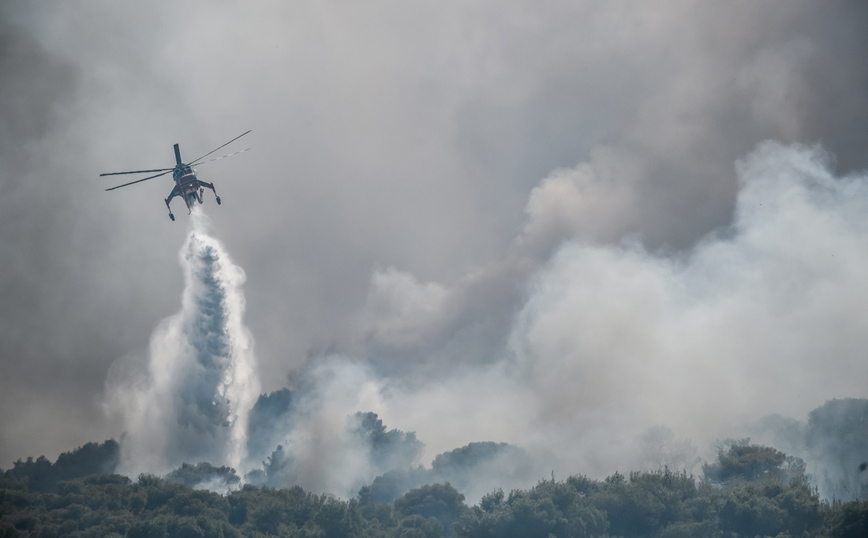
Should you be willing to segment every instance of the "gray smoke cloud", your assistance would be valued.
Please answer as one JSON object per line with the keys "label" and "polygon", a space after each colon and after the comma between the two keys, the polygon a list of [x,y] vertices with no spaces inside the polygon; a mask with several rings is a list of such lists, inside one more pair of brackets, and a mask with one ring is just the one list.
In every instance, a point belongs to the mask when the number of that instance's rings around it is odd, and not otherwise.
{"label": "gray smoke cloud", "polygon": [[[478,439],[499,439],[527,448],[538,461],[556,462],[567,473],[583,472],[598,476],[644,467],[651,459],[692,469],[698,462],[683,438],[704,449],[725,430],[772,412],[800,418],[827,400],[843,394],[864,395],[864,323],[857,311],[865,295],[866,231],[868,227],[868,187],[864,173],[837,178],[829,168],[834,159],[820,147],[787,146],[768,141],[738,163],[740,190],[732,225],[707,236],[693,248],[683,252],[651,252],[632,240],[608,246],[577,237],[570,226],[558,227],[562,242],[550,259],[531,275],[499,359],[491,364],[460,369],[451,379],[405,388],[390,387],[381,415],[390,423],[414,423],[421,439],[430,441],[434,453]],[[388,296],[377,303],[395,305],[385,319],[401,319],[399,344],[428,337],[426,320],[455,315],[444,297],[469,295],[465,290],[414,281],[412,276],[391,269],[375,276],[371,287]],[[519,238],[517,250],[533,239],[537,212],[551,222],[561,207],[579,203],[586,183],[599,181],[592,164],[553,173],[530,196],[526,233]],[[659,436],[646,429],[660,425],[678,434]],[[658,443],[657,456],[640,453]],[[664,453],[671,448],[679,457],[667,460]],[[409,331],[420,318],[422,331]],[[548,201],[554,208],[540,209]]]}
{"label": "gray smoke cloud", "polygon": [[[455,287],[422,281],[393,267],[373,274],[367,312],[371,337],[384,349],[422,349],[458,320],[488,295],[477,290],[498,287],[503,274],[525,275],[521,294],[506,294],[515,301],[507,338],[495,359],[454,369],[454,374],[426,380],[383,371],[365,357],[323,356],[303,373],[294,392],[262,404],[255,428],[246,420],[260,392],[251,339],[243,323],[242,271],[232,263],[220,243],[203,233],[203,214],[195,210],[181,259],[186,281],[182,312],[163,322],[152,337],[148,375],[136,380],[124,372],[109,382],[110,408],[122,410],[128,431],[123,443],[125,472],[165,472],[183,462],[207,462],[243,470],[250,481],[353,496],[363,487],[385,474],[395,493],[437,479],[450,480],[474,501],[495,487],[527,487],[551,468],[563,476],[582,473],[600,478],[616,471],[668,468],[696,471],[702,459],[696,446],[711,447],[716,437],[754,422],[755,437],[805,459],[826,498],[859,498],[858,452],[837,449],[859,425],[832,405],[812,411],[808,429],[784,418],[757,423],[757,411],[801,416],[840,394],[859,394],[868,368],[861,359],[863,324],[854,311],[868,283],[860,268],[868,261],[868,175],[836,176],[830,168],[834,157],[821,148],[766,142],[736,164],[740,187],[732,225],[708,235],[689,251],[652,253],[630,238],[614,245],[586,239],[561,208],[575,206],[630,167],[610,169],[609,159],[551,173],[529,196],[526,225],[508,258],[460,279]],[[522,448],[519,456],[495,452],[461,472],[446,465],[482,440],[496,439]],[[388,435],[378,418],[419,434],[428,447],[395,431]],[[529,256],[554,249],[543,264],[531,263]],[[415,466],[430,460],[430,471]]]}
{"label": "gray smoke cloud", "polygon": [[244,299],[241,289],[245,276],[242,270],[232,262],[222,245],[206,232],[207,216],[196,206],[190,216],[190,232],[179,254],[186,281],[181,312],[162,321],[152,336],[147,364],[143,372],[135,372],[139,364],[117,363],[109,374],[106,407],[110,413],[119,413],[124,428],[120,471],[134,475],[143,472],[163,474],[185,462],[205,462],[239,468],[247,453],[248,416],[259,394],[260,386],[251,335],[243,323]]}

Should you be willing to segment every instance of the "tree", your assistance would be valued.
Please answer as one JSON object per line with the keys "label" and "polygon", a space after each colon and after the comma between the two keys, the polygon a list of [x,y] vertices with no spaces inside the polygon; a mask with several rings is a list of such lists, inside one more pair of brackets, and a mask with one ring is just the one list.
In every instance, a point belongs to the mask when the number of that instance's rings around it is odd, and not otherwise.
{"label": "tree", "polygon": [[466,509],[464,502],[464,496],[448,483],[442,484],[427,485],[410,491],[395,501],[394,506],[397,513],[402,517],[417,515],[427,518],[435,518],[442,524],[444,536],[452,535],[454,524]]}
{"label": "tree", "polygon": [[796,536],[804,536],[811,535],[822,527],[823,519],[823,505],[820,501],[819,497],[804,478],[792,480],[788,485],[773,477],[767,477],[757,481],[741,481],[720,492],[720,505],[719,512],[720,526],[723,531],[749,536],[775,536],[781,534]]}
{"label": "tree", "polygon": [[166,480],[184,485],[191,488],[201,487],[203,486],[213,490],[218,488],[227,489],[240,483],[240,479],[233,468],[226,466],[217,467],[207,462],[201,462],[194,465],[183,463],[181,467],[171,472],[166,476]]}
{"label": "tree", "polygon": [[868,536],[868,501],[861,502],[855,501],[842,504],[839,510],[832,516],[828,533],[829,538],[863,538]]}
{"label": "tree", "polygon": [[522,538],[528,536],[553,536],[559,538],[586,538],[605,535],[608,524],[604,513],[592,505],[587,497],[568,482],[541,481],[537,486],[528,491],[513,490],[504,501],[503,491],[497,490],[483,497],[479,507],[475,507],[465,514],[457,528],[457,533],[464,538]]}
{"label": "tree", "polygon": [[115,472],[119,459],[119,446],[117,442],[110,439],[101,444],[93,443],[88,443],[70,452],[62,453],[54,464],[42,455],[34,461],[30,456],[26,461],[17,460],[8,472],[13,477],[28,479],[30,490],[42,492],[56,492],[58,481],[74,479],[87,476]]}
{"label": "tree", "polygon": [[409,468],[419,456],[424,446],[422,442],[417,439],[414,432],[404,432],[394,429],[388,430],[376,413],[370,412],[358,412],[348,418],[348,431],[363,443],[369,452],[370,463],[377,474],[393,469],[402,469]]}
{"label": "tree", "polygon": [[732,443],[726,452],[720,450],[717,463],[703,465],[703,472],[706,480],[720,484],[735,479],[748,480],[746,481],[757,480],[769,476],[780,478],[784,476],[783,466],[787,458],[786,454],[771,447]]}
{"label": "tree", "polygon": [[692,513],[696,506],[693,502],[698,493],[693,477],[684,472],[676,473],[665,469],[661,471],[644,473],[631,473],[628,480],[618,473],[606,479],[591,498],[595,507],[606,512],[610,525],[609,532],[614,535],[633,536],[646,536],[655,534],[673,523],[687,519],[692,519]]}

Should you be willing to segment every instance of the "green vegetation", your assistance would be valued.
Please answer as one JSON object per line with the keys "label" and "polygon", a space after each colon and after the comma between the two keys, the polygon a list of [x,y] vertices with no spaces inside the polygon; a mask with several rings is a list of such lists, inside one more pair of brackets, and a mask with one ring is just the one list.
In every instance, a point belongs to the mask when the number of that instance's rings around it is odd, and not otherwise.
{"label": "green vegetation", "polygon": [[[65,480],[59,479],[92,468],[88,458],[65,459],[58,468],[40,460],[17,463],[13,469],[0,474],[0,537],[215,537],[383,537],[396,538],[643,537],[675,538],[690,537],[863,538],[868,535],[868,502],[824,502],[807,481],[799,464],[776,450],[760,446],[735,443],[720,452],[717,462],[706,466],[707,479],[698,481],[688,474],[668,471],[616,474],[600,481],[577,475],[560,482],[545,480],[530,489],[488,493],[476,506],[466,506],[464,496],[447,483],[426,485],[412,490],[388,504],[368,495],[345,501],[326,495],[309,494],[298,487],[279,489],[246,485],[225,495],[210,491],[192,489],[183,484],[198,482],[200,475],[236,479],[230,470],[206,465],[186,466],[166,479],[144,474],[135,481],[116,474],[97,474]],[[84,455],[115,449],[114,444],[89,446]]]}
{"label": "green vegetation", "polygon": [[59,482],[99,474],[110,474],[114,472],[119,460],[119,444],[113,440],[107,440],[103,444],[89,443],[73,451],[61,454],[53,465],[44,455],[36,459],[29,458],[25,461],[16,461],[12,470],[5,472],[8,478],[26,478],[29,490],[34,492],[47,493],[56,492]]}

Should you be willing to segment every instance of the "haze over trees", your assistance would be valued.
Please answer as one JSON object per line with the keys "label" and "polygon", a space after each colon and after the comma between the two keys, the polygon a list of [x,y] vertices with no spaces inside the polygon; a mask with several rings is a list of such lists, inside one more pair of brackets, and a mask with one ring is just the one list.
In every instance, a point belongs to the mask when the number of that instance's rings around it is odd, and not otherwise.
{"label": "haze over trees", "polygon": [[736,469],[721,481],[698,480],[684,472],[661,471],[614,474],[599,482],[577,474],[562,481],[542,480],[535,487],[507,492],[497,489],[484,496],[477,505],[467,506],[464,496],[448,483],[427,485],[413,489],[388,504],[364,498],[342,500],[329,495],[315,495],[296,487],[277,489],[247,485],[223,495],[212,491],[192,489],[175,480],[142,474],[137,480],[114,474],[98,474],[58,482],[46,493],[30,487],[31,472],[38,468],[26,463],[0,475],[0,537],[96,536],[157,537],[250,537],[284,536],[299,537],[504,538],[538,536],[571,538],[598,537],[798,537],[863,538],[868,530],[868,501],[823,502],[804,475],[787,476],[786,459],[767,447],[737,445],[711,465],[721,469]]}
{"label": "haze over trees", "polygon": [[[243,536],[439,538],[600,537],[674,538],[683,537],[793,537],[863,538],[868,535],[868,501],[865,496],[866,478],[858,459],[864,461],[866,400],[832,400],[812,412],[806,425],[785,422],[789,445],[802,447],[821,475],[817,478],[802,458],[746,439],[720,441],[716,458],[702,465],[702,477],[666,467],[658,470],[613,474],[599,481],[579,474],[561,480],[542,480],[530,488],[488,490],[474,506],[467,503],[465,493],[499,472],[505,481],[511,474],[530,467],[529,457],[521,448],[503,443],[479,442],[437,455],[430,468],[411,466],[423,446],[414,434],[388,429],[375,413],[358,413],[348,418],[347,427],[379,471],[385,470],[350,499],[308,492],[297,486],[273,487],[266,484],[280,476],[288,455],[280,446],[263,464],[260,474],[248,474],[244,486],[235,469],[203,462],[184,464],[164,477],[143,474],[134,479],[116,474],[120,446],[115,440],[88,444],[62,455],[53,463],[43,457],[18,462],[0,475],[0,537],[106,536],[145,537],[230,537]],[[288,390],[260,400],[260,404],[284,415],[292,405]],[[817,483],[857,498],[822,497]],[[267,422],[251,422],[251,431],[267,431]],[[264,479],[258,486],[250,478]]]}

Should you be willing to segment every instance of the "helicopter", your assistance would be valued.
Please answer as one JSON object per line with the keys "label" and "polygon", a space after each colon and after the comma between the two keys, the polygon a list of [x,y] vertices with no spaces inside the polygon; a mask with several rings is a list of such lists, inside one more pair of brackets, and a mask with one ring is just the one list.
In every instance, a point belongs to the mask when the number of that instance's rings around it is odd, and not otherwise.
{"label": "helicopter", "polygon": [[221,205],[221,198],[217,194],[213,183],[208,183],[197,178],[196,171],[192,166],[218,160],[248,151],[249,148],[206,161],[201,160],[251,132],[249,130],[235,138],[189,163],[182,163],[179,144],[174,144],[174,150],[176,165],[172,168],[154,169],[100,174],[100,176],[107,176],[129,174],[136,174],[156,172],[160,173],[141,179],[106,189],[108,191],[131,185],[165,175],[172,171],[175,185],[167,198],[164,200],[169,211],[170,220],[175,220],[170,204],[171,200],[177,196],[184,200],[189,213],[196,202],[202,205],[203,201],[204,188],[209,188],[214,192],[217,204]]}

